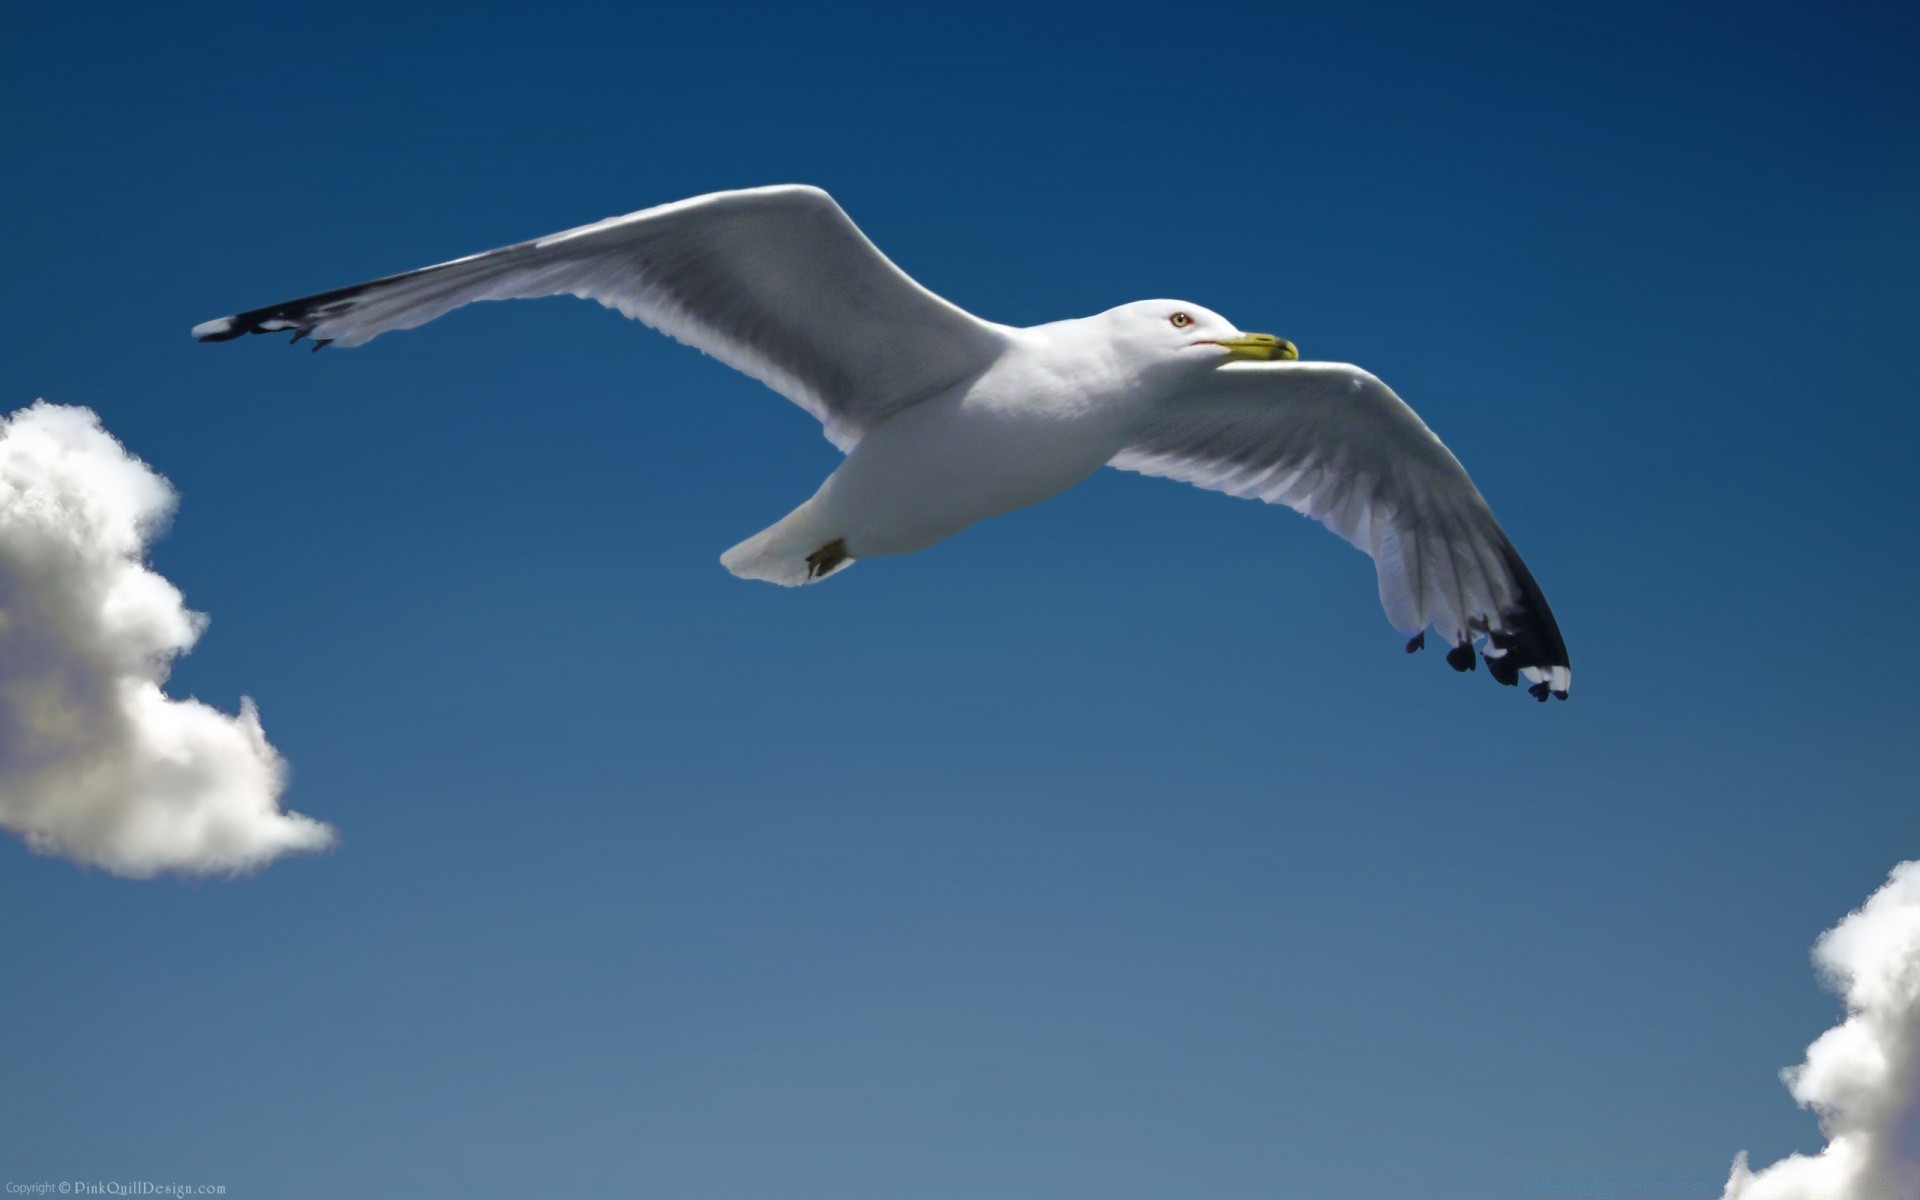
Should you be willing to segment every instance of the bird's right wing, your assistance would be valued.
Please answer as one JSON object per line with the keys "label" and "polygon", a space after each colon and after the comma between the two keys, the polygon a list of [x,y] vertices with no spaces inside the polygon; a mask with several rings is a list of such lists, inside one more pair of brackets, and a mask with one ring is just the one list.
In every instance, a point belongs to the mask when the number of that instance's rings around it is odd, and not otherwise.
{"label": "bird's right wing", "polygon": [[192,331],[202,341],[221,341],[247,333],[286,331],[345,347],[359,345],[384,332],[415,327],[471,302],[570,294],[598,302],[696,347],[770,386],[819,418],[829,439],[845,450],[883,417],[984,370],[1004,348],[1004,332],[920,286],[879,252],[828,194],[814,187],[791,185],[710,194],[641,211],[466,258],[205,322]]}
{"label": "bird's right wing", "polygon": [[1460,463],[1411,408],[1380,380],[1356,366],[1323,362],[1232,363],[1210,371],[1199,384],[1159,404],[1111,466],[1286,505],[1319,521],[1373,557],[1380,597],[1392,624],[1415,637],[1408,650],[1420,648],[1428,624],[1454,645],[1447,660],[1461,671],[1474,665],[1473,641],[1485,635],[1488,671],[1503,684],[1527,677],[1535,698],[1567,697],[1571,675],[1565,643],[1540,588]]}

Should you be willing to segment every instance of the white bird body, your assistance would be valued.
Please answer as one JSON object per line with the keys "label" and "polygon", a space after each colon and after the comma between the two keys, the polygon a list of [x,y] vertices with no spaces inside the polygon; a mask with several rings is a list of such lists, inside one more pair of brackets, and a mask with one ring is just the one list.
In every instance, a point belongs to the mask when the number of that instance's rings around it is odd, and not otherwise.
{"label": "white bird body", "polygon": [[1378,379],[1350,364],[1297,362],[1292,345],[1266,334],[1245,334],[1219,314],[1175,300],[1139,301],[1090,317],[1019,329],[985,321],[925,290],[885,258],[822,190],[795,185],[699,196],[489,252],[204,323],[193,332],[208,342],[279,330],[349,346],[420,324],[470,302],[569,294],[595,300],[695,346],[764,382],[813,413],[848,458],[809,499],[777,523],[721,556],[734,574],[792,586],[817,581],[857,559],[915,552],[986,518],[1049,499],[1107,465],[1288,505],[1318,520],[1374,557],[1386,614],[1420,648],[1430,626],[1450,642],[1449,664],[1472,670],[1479,640],[1491,675],[1508,685],[1526,677],[1536,698],[1566,697],[1571,679],[1565,646],[1539,587],[1457,460],[1411,409]]}
{"label": "white bird body", "polygon": [[1006,331],[1005,352],[978,376],[888,417],[859,438],[844,462],[806,503],[774,527],[722,556],[722,563],[738,575],[789,584],[807,582],[806,556],[831,541],[844,540],[847,560],[913,553],[982,520],[1043,501],[1090,477],[1123,449],[1142,416],[1172,382],[1173,372],[1150,370],[1107,338],[1105,316]]}

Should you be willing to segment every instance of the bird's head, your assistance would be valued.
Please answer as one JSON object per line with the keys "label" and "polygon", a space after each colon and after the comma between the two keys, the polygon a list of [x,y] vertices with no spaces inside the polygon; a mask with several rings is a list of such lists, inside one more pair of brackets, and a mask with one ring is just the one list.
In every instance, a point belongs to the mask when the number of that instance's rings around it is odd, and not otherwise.
{"label": "bird's head", "polygon": [[1104,315],[1113,327],[1115,338],[1130,350],[1153,361],[1214,367],[1233,360],[1286,361],[1300,357],[1292,342],[1266,333],[1245,333],[1219,314],[1189,302],[1173,300],[1150,300],[1124,305]]}

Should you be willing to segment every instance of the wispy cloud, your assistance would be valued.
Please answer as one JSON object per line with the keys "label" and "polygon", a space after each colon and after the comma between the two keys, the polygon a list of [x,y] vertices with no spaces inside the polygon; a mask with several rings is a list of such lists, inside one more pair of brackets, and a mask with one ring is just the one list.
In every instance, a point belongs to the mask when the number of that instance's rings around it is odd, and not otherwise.
{"label": "wispy cloud", "polygon": [[320,850],[335,839],[329,826],[278,806],[286,781],[285,763],[266,739],[251,700],[232,716],[197,701],[172,699],[162,689],[174,659],[193,646],[207,619],[186,609],[179,590],[144,564],[147,546],[173,511],[176,497],[166,480],[124,449],[89,410],[41,402],[0,420],[0,826],[21,835],[33,849],[137,878],[168,872],[197,875],[244,872],[291,852]]}
{"label": "wispy cloud", "polygon": [[1749,1169],[1744,1152],[1736,1160],[1721,1200],[1913,1200],[1920,1195],[1920,1147],[1914,1144],[1920,1112],[1920,862],[1906,862],[1895,868],[1886,884],[1817,942],[1813,956],[1823,975],[1845,1002],[1846,1018],[1811,1044],[1802,1064],[1782,1074],[1796,1101],[1818,1114],[1828,1143],[1816,1156],[1793,1155],[1755,1173]]}

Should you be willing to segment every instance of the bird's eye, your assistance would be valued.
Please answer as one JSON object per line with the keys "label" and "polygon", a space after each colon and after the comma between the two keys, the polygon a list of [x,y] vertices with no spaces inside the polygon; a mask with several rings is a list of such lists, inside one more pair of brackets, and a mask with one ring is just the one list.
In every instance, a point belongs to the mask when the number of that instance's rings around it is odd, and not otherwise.
{"label": "bird's eye", "polygon": [[1170,322],[1175,328],[1184,329],[1194,324],[1193,316],[1181,310],[1171,315]]}

